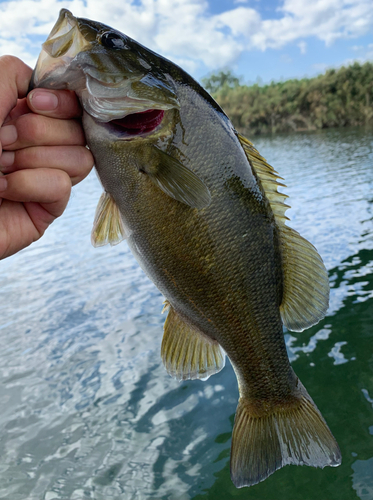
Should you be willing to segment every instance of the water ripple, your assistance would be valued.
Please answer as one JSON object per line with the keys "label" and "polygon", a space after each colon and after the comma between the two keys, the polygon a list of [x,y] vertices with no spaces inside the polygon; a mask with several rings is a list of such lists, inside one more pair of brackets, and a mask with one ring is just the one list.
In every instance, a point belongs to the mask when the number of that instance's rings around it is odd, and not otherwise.
{"label": "water ripple", "polygon": [[159,355],[164,317],[160,315],[163,298],[141,271],[125,244],[110,248],[93,249],[90,245],[90,231],[101,188],[94,174],[76,188],[65,215],[53,224],[42,240],[3,262],[0,284],[2,290],[0,332],[3,342],[0,367],[0,399],[2,406],[0,417],[0,498],[18,500],[152,499],[185,500],[273,498],[273,491],[277,492],[277,500],[294,498],[294,491],[302,491],[302,499],[353,497],[368,500],[371,490],[373,409],[368,395],[373,393],[372,365],[373,281],[373,163],[372,132],[352,129],[258,139],[255,144],[286,180],[290,197],[292,226],[313,242],[325,260],[332,284],[331,307],[324,321],[301,334],[286,333],[287,346],[294,368],[318,403],[342,447],[344,462],[341,468],[316,472],[307,468],[286,468],[253,489],[235,490],[230,482],[228,461],[231,431],[238,394],[236,379],[229,363],[223,371],[205,382],[198,381],[179,383],[169,377],[162,366]]}

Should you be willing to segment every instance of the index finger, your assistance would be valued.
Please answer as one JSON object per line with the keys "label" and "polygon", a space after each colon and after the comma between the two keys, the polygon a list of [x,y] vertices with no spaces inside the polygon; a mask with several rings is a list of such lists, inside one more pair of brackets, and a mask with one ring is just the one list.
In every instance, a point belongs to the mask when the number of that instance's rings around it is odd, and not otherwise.
{"label": "index finger", "polygon": [[19,59],[13,56],[6,56],[0,56],[0,126],[2,125],[5,119],[13,108],[17,105],[17,99],[20,99],[26,96],[30,79],[31,79],[32,69],[25,64]]}

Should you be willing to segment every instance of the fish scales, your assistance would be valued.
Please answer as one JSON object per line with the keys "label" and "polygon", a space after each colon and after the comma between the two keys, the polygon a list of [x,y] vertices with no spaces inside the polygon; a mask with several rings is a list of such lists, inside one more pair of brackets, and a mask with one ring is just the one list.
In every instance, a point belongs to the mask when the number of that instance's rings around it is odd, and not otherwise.
{"label": "fish scales", "polygon": [[124,238],[144,271],[167,299],[168,315],[165,324],[161,355],[167,371],[178,379],[204,379],[222,369],[226,352],[236,372],[240,395],[232,437],[231,476],[236,487],[249,486],[263,480],[279,468],[288,464],[308,465],[319,467],[339,465],[341,460],[339,448],[318,409],[291,367],[286,351],[282,326],[300,331],[321,319],[327,310],[329,287],[325,267],[313,246],[284,224],[285,196],[278,192],[277,174],[246,139],[237,134],[226,115],[209,95],[183,70],[117,31],[99,23],[74,17],[69,11],[62,10],[55,27],[45,43],[33,76],[32,85],[71,89],[77,92],[83,107],[83,124],[88,144],[95,158],[95,166],[105,191],[97,210],[92,237],[94,245],[115,244]]}
{"label": "fish scales", "polygon": [[[131,182],[131,173],[137,180],[138,172],[136,167],[131,170],[122,168],[112,169],[119,156],[119,164],[131,165],[131,147],[117,152],[115,146],[110,150],[105,142],[100,153],[96,138],[91,138],[88,126],[88,142],[94,141],[99,175],[104,185],[113,196],[125,217],[131,234],[127,241],[136,258],[150,278],[178,311],[196,327],[219,342],[228,353],[238,372],[251,374],[253,370],[246,369],[255,360],[260,359],[261,371],[271,370],[275,374],[288,373],[289,365],[282,333],[282,324],[279,313],[280,296],[277,289],[281,287],[281,274],[275,271],[280,269],[278,243],[274,244],[276,229],[273,216],[269,213],[267,204],[253,175],[243,169],[245,176],[240,180],[240,161],[246,168],[247,160],[238,148],[238,155],[228,163],[226,177],[218,175],[209,183],[210,191],[222,193],[205,209],[191,211],[177,201],[171,200],[171,205],[165,206],[163,194],[144,176],[143,185],[138,188],[134,196],[123,198],[118,178],[124,183]],[[207,127],[202,135],[197,129],[191,138],[186,133],[184,140],[186,147],[192,144],[196,160],[196,173],[204,167],[204,150],[216,142],[216,130],[211,126],[211,138]],[[283,351],[274,368],[269,351],[267,364],[262,342],[255,340],[262,330],[266,332],[271,325],[278,333],[278,347],[272,340],[268,347],[274,352]],[[224,133],[221,138],[220,148],[215,157],[216,161],[226,162],[226,152],[237,139]],[[189,112],[180,118],[186,130],[196,119],[189,110],[199,111],[204,104],[203,100],[198,106],[185,107]],[[237,179],[236,186],[224,186],[227,179],[232,179],[232,173]],[[272,382],[274,390],[279,391],[280,376]],[[247,202],[235,192],[241,188],[247,196]],[[242,179],[253,189],[244,190]],[[250,237],[242,237],[245,232],[250,231]],[[252,391],[255,383],[248,383]],[[252,381],[263,381],[263,376]],[[261,294],[259,290],[266,290],[266,295]],[[235,342],[229,341],[233,333]],[[258,215],[253,218],[254,209]],[[161,235],[156,240],[154,234]],[[286,366],[281,367],[281,359]],[[256,302],[251,297],[259,298]]]}

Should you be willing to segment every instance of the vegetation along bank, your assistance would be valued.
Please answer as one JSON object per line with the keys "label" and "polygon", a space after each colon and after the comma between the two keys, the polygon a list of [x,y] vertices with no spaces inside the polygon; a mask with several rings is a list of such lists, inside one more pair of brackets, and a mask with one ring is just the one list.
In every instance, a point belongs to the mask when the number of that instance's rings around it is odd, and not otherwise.
{"label": "vegetation along bank", "polygon": [[373,124],[373,63],[369,62],[362,64],[356,62],[350,66],[327,70],[324,74],[313,78],[295,79],[279,82],[272,82],[267,85],[254,84],[250,85],[241,84],[238,78],[228,71],[210,75],[202,80],[202,84],[213,96],[222,107],[238,131],[249,136],[270,133],[294,131],[314,130],[331,127],[359,126]]}

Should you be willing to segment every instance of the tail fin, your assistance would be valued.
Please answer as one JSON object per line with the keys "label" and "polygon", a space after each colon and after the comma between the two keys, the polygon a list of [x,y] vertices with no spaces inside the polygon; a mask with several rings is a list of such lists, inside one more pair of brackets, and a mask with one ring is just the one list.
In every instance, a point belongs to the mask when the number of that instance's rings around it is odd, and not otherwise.
{"label": "tail fin", "polygon": [[264,480],[278,469],[288,464],[307,465],[315,467],[338,466],[341,462],[341,455],[338,445],[321,414],[302,384],[298,380],[298,388],[301,394],[298,407],[286,410],[281,409],[263,417],[251,416],[244,399],[240,398],[236,414],[232,439],[231,462],[231,474],[232,480],[236,487],[250,486]]}

